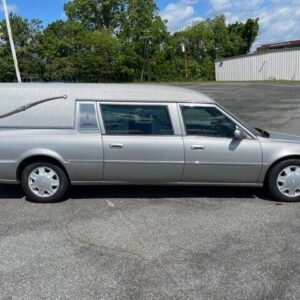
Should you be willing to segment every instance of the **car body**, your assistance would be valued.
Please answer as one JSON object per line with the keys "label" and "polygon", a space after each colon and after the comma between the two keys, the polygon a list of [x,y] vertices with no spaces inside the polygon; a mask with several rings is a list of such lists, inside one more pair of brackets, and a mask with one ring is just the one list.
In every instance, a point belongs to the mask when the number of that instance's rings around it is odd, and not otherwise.
{"label": "car body", "polygon": [[[274,196],[281,200],[290,201],[300,200],[300,168],[297,163],[300,158],[300,137],[272,132],[268,133],[247,125],[208,96],[198,92],[170,86],[126,84],[39,84],[0,84],[0,113],[5,114],[18,107],[45,98],[66,95],[65,99],[59,99],[38,105],[30,109],[0,119],[0,182],[16,184],[21,183],[27,195],[35,201],[48,202],[57,201],[65,190],[57,196],[55,192],[63,179],[66,185],[129,184],[182,184],[191,185],[264,186],[266,182],[271,185],[276,185],[279,192],[286,186],[286,190],[276,195],[276,191],[272,191]],[[56,181],[55,189],[47,194],[39,196],[39,188],[35,186],[37,177],[39,181],[39,187],[51,185],[49,180]],[[54,164],[65,176],[61,181],[58,173],[51,168]],[[274,175],[270,173],[280,164],[285,165]],[[25,169],[33,164],[36,168],[26,175]],[[290,168],[292,174],[281,173]],[[46,169],[38,169],[47,163]],[[294,163],[285,166],[287,161]],[[27,188],[32,184],[34,190]],[[284,178],[283,186],[279,181]],[[47,179],[50,173],[53,178]]]}

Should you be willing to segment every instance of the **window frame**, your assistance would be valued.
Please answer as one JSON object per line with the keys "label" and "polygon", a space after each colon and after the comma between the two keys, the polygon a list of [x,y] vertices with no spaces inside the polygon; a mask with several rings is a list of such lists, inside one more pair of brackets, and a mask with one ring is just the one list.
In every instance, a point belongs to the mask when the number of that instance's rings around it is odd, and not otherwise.
{"label": "window frame", "polygon": [[[177,136],[175,128],[174,123],[170,109],[169,103],[159,102],[155,103],[151,102],[120,102],[100,101],[102,102],[97,102],[97,105],[98,113],[100,117],[100,125],[102,133],[102,135],[107,136],[134,137],[173,137]],[[107,133],[105,125],[103,116],[102,107],[103,105],[126,106],[138,106],[163,107],[167,109],[167,113],[170,121],[172,132],[172,134],[166,135],[156,135],[136,134],[137,135],[131,134],[111,134]]]}
{"label": "window frame", "polygon": [[[99,116],[97,108],[97,104],[96,101],[91,101],[77,100],[76,103],[76,121],[75,126],[77,131],[85,131],[83,132],[90,131],[97,131],[99,132],[101,128],[99,120]],[[97,124],[97,128],[81,128],[80,125],[80,105],[82,104],[91,104],[94,106],[95,110],[96,120]]]}
{"label": "window frame", "polygon": [[188,137],[212,138],[223,139],[229,139],[231,140],[233,138],[225,137],[212,136],[202,135],[191,135],[187,133],[186,123],[185,122],[182,108],[185,107],[194,108],[198,107],[202,107],[207,108],[212,107],[216,109],[220,112],[230,120],[238,127],[244,130],[247,136],[246,140],[247,139],[253,139],[257,140],[258,138],[246,127],[216,104],[199,104],[179,103],[178,106],[178,112],[180,117],[180,121],[182,125],[183,136]]}

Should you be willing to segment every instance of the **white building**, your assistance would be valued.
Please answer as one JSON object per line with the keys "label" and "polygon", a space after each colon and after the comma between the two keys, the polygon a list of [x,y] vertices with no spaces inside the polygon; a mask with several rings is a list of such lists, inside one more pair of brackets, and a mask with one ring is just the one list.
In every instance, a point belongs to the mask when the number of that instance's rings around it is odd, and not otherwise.
{"label": "white building", "polygon": [[257,52],[252,54],[223,59],[215,62],[216,78],[217,81],[247,81],[270,80],[300,80],[300,48],[291,48],[289,49],[282,49],[264,52]]}

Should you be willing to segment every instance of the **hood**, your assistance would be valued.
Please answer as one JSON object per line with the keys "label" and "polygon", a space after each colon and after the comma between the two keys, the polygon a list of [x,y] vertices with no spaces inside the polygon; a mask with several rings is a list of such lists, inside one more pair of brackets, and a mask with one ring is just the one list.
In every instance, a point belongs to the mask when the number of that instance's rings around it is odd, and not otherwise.
{"label": "hood", "polygon": [[269,139],[277,141],[289,142],[294,143],[300,143],[300,136],[299,136],[288,134],[276,132],[271,132],[273,131],[267,133],[271,134],[270,135]]}

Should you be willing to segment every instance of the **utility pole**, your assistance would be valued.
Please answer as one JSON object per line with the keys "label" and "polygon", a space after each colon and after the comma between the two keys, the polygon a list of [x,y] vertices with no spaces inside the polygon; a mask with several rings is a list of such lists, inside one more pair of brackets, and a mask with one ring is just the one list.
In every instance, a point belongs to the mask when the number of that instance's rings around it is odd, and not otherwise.
{"label": "utility pole", "polygon": [[141,83],[142,83],[144,79],[144,75],[146,60],[145,55],[146,57],[146,54],[147,40],[148,39],[144,38],[144,50],[143,57],[144,55],[143,60],[143,64],[141,73],[141,77],[140,79]]}
{"label": "utility pole", "polygon": [[6,0],[2,0],[3,5],[3,9],[5,16],[7,28],[10,45],[13,59],[16,73],[17,79],[20,84],[22,82],[20,73],[19,68],[16,52],[11,28],[10,24],[9,15],[7,7]]}
{"label": "utility pole", "polygon": [[[150,35],[140,38],[144,40],[144,51],[143,64],[142,68],[140,81],[142,82],[144,81],[146,65],[147,63],[148,82],[152,81],[151,80],[150,67],[150,49],[152,36]],[[148,33],[148,31],[144,32],[147,33]]]}
{"label": "utility pole", "polygon": [[147,68],[148,78],[148,82],[151,82],[151,73],[150,58],[151,45],[152,45],[151,39],[150,38],[148,42],[147,53]]}
{"label": "utility pole", "polygon": [[185,74],[187,80],[188,78],[188,60],[186,51],[186,47],[184,42],[181,43],[182,51],[184,53],[185,69]]}

